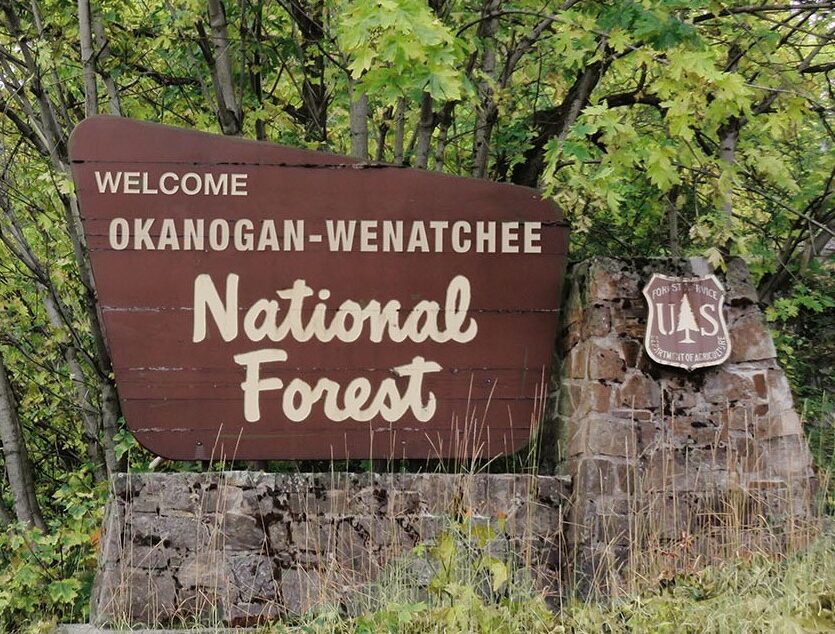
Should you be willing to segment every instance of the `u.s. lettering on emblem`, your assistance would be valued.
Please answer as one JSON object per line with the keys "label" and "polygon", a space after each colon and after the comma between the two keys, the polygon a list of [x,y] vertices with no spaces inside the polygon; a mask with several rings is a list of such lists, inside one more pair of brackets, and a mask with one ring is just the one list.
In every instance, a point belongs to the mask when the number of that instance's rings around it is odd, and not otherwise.
{"label": "u.s. lettering on emblem", "polygon": [[723,311],[726,290],[714,275],[686,278],[678,278],[655,273],[642,291],[648,303],[648,317],[645,338],[645,347],[650,357],[657,363],[690,369],[721,364],[729,357],[731,351],[729,334]]}

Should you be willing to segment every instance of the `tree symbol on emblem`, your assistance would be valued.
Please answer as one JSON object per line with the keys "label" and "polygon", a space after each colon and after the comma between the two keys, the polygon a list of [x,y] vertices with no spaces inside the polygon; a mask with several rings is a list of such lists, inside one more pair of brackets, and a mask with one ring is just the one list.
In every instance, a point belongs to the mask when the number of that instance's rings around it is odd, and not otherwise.
{"label": "tree symbol on emblem", "polygon": [[690,331],[697,331],[698,327],[691,307],[689,302],[688,295],[683,294],[680,304],[678,322],[676,332],[685,332],[684,338],[678,343],[694,343],[690,336]]}

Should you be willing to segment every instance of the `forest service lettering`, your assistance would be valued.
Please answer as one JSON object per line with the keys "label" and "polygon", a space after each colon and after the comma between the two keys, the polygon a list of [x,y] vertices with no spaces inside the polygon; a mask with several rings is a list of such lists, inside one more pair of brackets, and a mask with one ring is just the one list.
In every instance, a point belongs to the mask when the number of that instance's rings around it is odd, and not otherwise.
{"label": "forest service lettering", "polygon": [[141,218],[128,219],[119,216],[110,221],[108,233],[109,246],[114,250],[181,251],[223,251],[231,248],[237,251],[303,251],[310,245],[325,242],[330,252],[395,253],[468,253],[541,254],[541,222],[496,221],[396,220],[324,220],[324,233],[311,230],[304,220],[253,220],[246,218],[231,221],[224,218],[207,219]]}
{"label": "forest service lettering", "polygon": [[[290,288],[275,291],[278,298],[286,302],[283,311],[277,299],[259,298],[243,315],[239,310],[239,275],[228,274],[223,298],[210,274],[201,274],[195,279],[192,342],[199,343],[208,338],[209,317],[223,340],[229,342],[237,338],[242,330],[249,342],[260,342],[266,339],[276,343],[289,338],[299,342],[312,341],[354,343],[364,335],[375,344],[387,339],[395,343],[410,342],[467,343],[477,337],[478,325],[468,313],[471,300],[470,281],[463,275],[455,276],[448,285],[443,307],[436,301],[422,300],[403,316],[400,301],[390,300],[384,304],[375,299],[363,306],[353,300],[345,300],[329,317],[327,301],[330,297],[329,289],[314,290],[302,279],[297,279]],[[244,394],[244,417],[249,422],[260,421],[260,392],[284,389],[281,406],[285,417],[295,422],[304,421],[310,414],[314,405],[321,400],[325,416],[335,422],[347,420],[369,421],[378,416],[388,422],[397,421],[409,412],[420,422],[429,421],[435,413],[436,399],[433,393],[423,396],[423,379],[426,374],[440,371],[442,366],[417,355],[408,363],[392,368],[395,376],[409,378],[402,394],[394,378],[383,379],[374,394],[371,382],[362,376],[354,379],[343,388],[335,381],[322,377],[314,386],[297,377],[285,386],[280,378],[261,378],[262,365],[288,361],[288,353],[282,348],[263,348],[255,351],[234,355],[234,361],[245,369],[245,380],[240,384]],[[315,295],[319,301],[309,310],[309,300]]]}

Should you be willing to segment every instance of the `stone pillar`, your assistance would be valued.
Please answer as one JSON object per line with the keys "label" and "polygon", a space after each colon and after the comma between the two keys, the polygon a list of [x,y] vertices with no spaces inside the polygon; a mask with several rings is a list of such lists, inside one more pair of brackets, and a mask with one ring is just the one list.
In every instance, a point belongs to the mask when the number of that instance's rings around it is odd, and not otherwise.
{"label": "stone pillar", "polygon": [[712,272],[703,259],[620,260],[598,257],[573,267],[561,349],[563,358],[558,393],[557,451],[562,458],[562,468],[573,477],[573,498],[566,532],[573,566],[569,574],[582,588],[610,592],[630,579],[632,571],[658,575],[721,557],[761,550],[784,551],[803,538],[805,521],[810,517],[813,476],[810,456],[785,374],[775,360],[776,352],[743,262],[732,260],[726,273],[716,272],[727,290],[726,313],[733,353],[723,365],[689,371],[654,363],[642,347],[648,309],[641,291],[653,272],[687,277]]}

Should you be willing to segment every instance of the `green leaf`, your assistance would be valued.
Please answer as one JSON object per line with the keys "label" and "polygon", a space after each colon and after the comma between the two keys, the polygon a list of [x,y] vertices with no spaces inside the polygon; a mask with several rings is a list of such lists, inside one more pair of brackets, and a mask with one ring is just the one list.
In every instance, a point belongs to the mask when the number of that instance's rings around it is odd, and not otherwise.
{"label": "green leaf", "polygon": [[492,580],[492,590],[497,593],[501,587],[506,583],[509,577],[508,568],[507,564],[496,559],[489,562],[487,567],[490,573]]}
{"label": "green leaf", "polygon": [[81,585],[77,579],[64,579],[59,581],[55,581],[49,584],[47,591],[51,599],[56,603],[64,603],[68,604],[73,602],[78,595]]}

